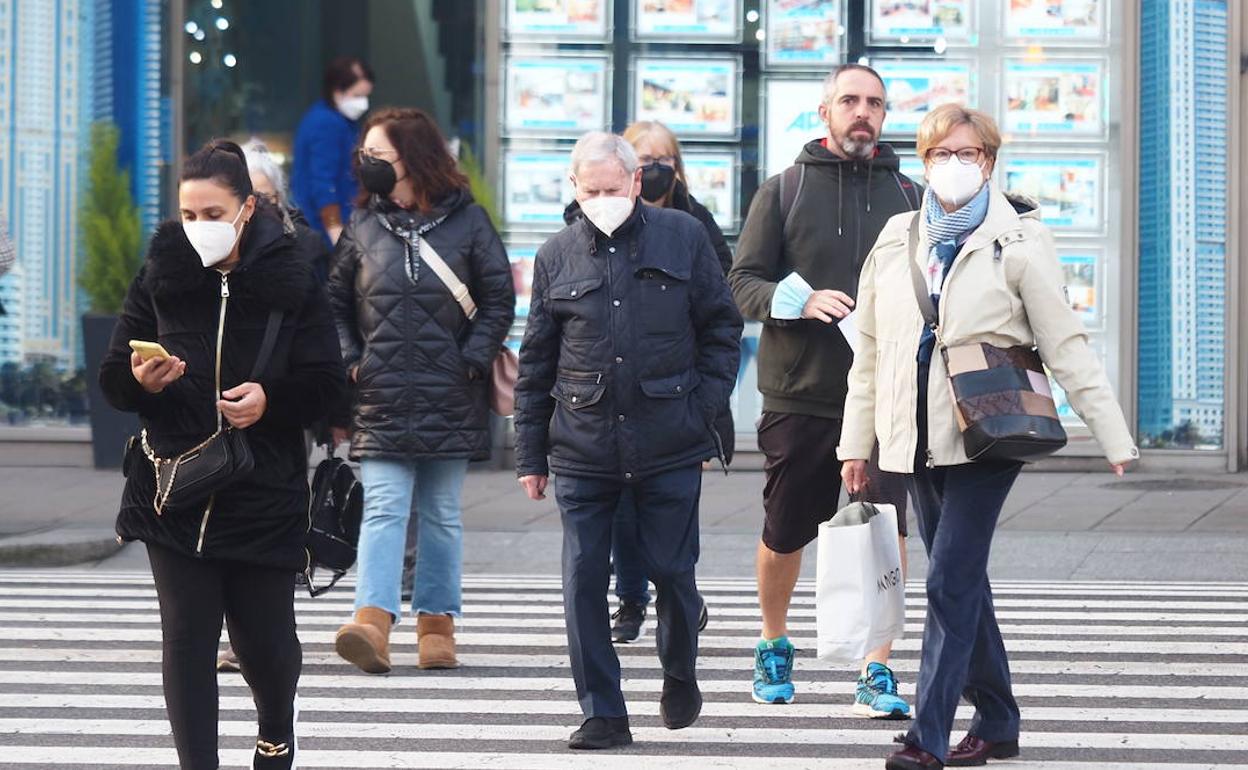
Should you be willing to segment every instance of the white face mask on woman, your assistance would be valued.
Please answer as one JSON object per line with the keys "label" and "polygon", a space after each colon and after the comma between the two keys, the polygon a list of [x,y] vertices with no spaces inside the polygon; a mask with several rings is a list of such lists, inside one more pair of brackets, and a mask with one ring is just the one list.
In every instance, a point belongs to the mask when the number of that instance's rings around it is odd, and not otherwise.
{"label": "white face mask on woman", "polygon": [[953,206],[962,206],[976,195],[985,183],[983,168],[978,164],[964,164],[954,156],[942,164],[930,164],[927,170],[927,180],[933,191],[941,201]]}
{"label": "white face mask on woman", "polygon": [[352,121],[358,120],[364,113],[368,111],[370,105],[368,97],[364,96],[359,96],[355,97],[340,97],[336,99],[336,106],[340,113]]}
{"label": "white face mask on woman", "polygon": [[194,221],[182,223],[185,234],[199,256],[204,267],[209,268],[225,260],[233,250],[242,230],[235,230],[235,225],[241,217],[245,205],[240,210],[232,222],[216,221]]}

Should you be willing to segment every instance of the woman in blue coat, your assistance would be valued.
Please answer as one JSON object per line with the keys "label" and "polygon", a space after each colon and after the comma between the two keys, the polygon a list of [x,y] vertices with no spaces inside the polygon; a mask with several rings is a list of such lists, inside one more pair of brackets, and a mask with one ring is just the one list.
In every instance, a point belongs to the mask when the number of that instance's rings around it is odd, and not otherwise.
{"label": "woman in blue coat", "polygon": [[314,229],[327,239],[330,245],[336,243],[358,190],[352,167],[352,155],[359,139],[359,120],[367,110],[375,79],[373,72],[364,61],[352,57],[338,57],[327,66],[323,83],[323,98],[313,104],[301,121],[296,133],[291,187],[294,201]]}

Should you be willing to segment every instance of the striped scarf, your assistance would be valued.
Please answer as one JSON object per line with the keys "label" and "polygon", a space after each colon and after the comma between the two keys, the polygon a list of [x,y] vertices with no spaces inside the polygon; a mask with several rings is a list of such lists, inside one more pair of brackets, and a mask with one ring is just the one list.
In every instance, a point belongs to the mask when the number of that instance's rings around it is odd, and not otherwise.
{"label": "striped scarf", "polygon": [[929,186],[926,191],[926,229],[927,241],[930,245],[927,276],[930,293],[937,301],[942,292],[944,280],[958,251],[957,246],[985,221],[990,197],[990,185],[986,183],[968,203],[952,212],[946,212]]}

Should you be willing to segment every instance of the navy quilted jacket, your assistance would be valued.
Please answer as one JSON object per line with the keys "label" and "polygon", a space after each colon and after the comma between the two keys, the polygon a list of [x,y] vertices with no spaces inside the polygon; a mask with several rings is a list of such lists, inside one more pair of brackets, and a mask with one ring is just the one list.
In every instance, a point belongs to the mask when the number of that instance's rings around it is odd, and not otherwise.
{"label": "navy quilted jacket", "polygon": [[399,459],[485,459],[489,454],[488,374],[513,321],[515,296],[511,271],[506,252],[485,211],[465,192],[456,192],[420,222],[447,217],[424,237],[469,289],[479,311],[470,322],[450,292],[427,265],[418,265],[415,282],[409,276],[404,242],[386,228],[375,208],[355,209],[332,258],[329,291],[347,370],[358,365],[350,457],[377,457]]}
{"label": "navy quilted jacket", "polygon": [[705,229],[694,217],[676,210],[645,207],[638,203],[629,219],[609,239],[583,218],[564,228],[541,247],[536,258],[529,316],[520,356],[520,374],[516,389],[516,462],[518,476],[554,473],[631,481],[700,462],[716,455],[717,442],[711,425],[735,386],[742,322]]}

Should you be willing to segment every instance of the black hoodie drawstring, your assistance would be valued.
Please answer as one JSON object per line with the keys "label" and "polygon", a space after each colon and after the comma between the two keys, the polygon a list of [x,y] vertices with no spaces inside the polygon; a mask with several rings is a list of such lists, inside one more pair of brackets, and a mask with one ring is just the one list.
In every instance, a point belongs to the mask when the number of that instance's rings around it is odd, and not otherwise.
{"label": "black hoodie drawstring", "polygon": [[842,227],[843,215],[843,164],[837,164],[838,178],[838,237],[843,237]]}

